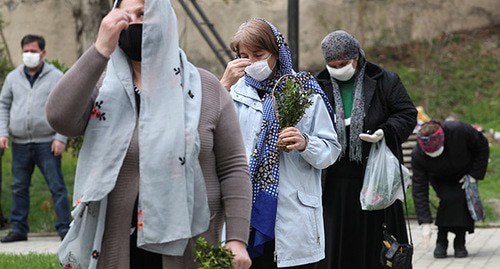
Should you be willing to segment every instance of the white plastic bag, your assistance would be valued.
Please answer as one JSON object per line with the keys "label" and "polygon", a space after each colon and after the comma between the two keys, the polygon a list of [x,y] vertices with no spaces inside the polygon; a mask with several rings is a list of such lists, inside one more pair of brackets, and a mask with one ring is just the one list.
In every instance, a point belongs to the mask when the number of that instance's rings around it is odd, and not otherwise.
{"label": "white plastic bag", "polygon": [[403,190],[401,186],[400,165],[403,172],[404,183],[406,192],[409,181],[409,170],[403,165],[399,161],[390,150],[386,144],[385,138],[380,141],[372,144],[370,151],[368,160],[363,181],[363,185],[360,194],[360,199],[362,210],[380,210],[388,207],[394,203],[396,199],[404,201],[404,197]]}

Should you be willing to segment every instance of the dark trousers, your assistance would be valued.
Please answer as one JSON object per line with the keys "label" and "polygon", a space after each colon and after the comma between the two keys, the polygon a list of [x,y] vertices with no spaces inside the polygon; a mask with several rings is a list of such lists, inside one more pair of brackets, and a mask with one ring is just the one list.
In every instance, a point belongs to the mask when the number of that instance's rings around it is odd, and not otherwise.
{"label": "dark trousers", "polygon": [[437,239],[436,243],[442,244],[447,247],[448,245],[448,240],[447,238],[448,232],[454,233],[455,235],[454,244],[454,248],[461,247],[465,246],[465,242],[466,228],[464,227],[450,227],[438,226],[438,232]]}
{"label": "dark trousers", "polygon": [[54,156],[51,150],[51,142],[45,143],[32,143],[24,144],[12,143],[12,178],[13,176],[12,189],[11,224],[12,230],[26,236],[29,230],[28,223],[28,216],[30,201],[29,190],[31,183],[31,178],[36,165],[40,170],[43,175],[52,195],[54,207],[57,217],[55,227],[59,234],[64,234],[68,231],[70,222],[70,215],[68,193],[63,178],[61,167],[61,156]]}
{"label": "dark trousers", "polygon": [[7,219],[4,217],[2,208],[1,204],[2,192],[2,176],[3,178],[2,169],[2,157],[4,153],[4,149],[0,149],[0,228],[4,227],[7,223]]}
{"label": "dark trousers", "polygon": [[152,269],[159,269],[163,268],[162,265],[162,256],[163,255],[147,251],[137,247],[137,233],[136,228],[131,236],[130,245],[130,269],[141,269],[145,268]]}
{"label": "dark trousers", "polygon": [[[273,240],[264,244],[264,253],[263,255],[258,257],[252,258],[252,264],[250,268],[253,269],[274,269],[278,268],[277,264],[274,260],[275,241]],[[313,264],[299,265],[301,266],[285,267],[288,269],[315,269],[316,267],[316,263],[311,263]]]}

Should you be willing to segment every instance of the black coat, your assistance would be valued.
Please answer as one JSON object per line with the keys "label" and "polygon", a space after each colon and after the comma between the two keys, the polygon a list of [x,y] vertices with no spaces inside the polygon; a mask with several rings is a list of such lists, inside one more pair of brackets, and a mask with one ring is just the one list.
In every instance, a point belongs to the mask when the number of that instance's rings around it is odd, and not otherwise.
{"label": "black coat", "polygon": [[[365,114],[363,132],[365,133],[369,131],[372,133],[378,129],[383,129],[386,142],[392,152],[402,160],[401,144],[406,141],[409,136],[413,131],[416,124],[417,111],[398,75],[382,68],[374,63],[367,62],[364,81],[365,107]],[[327,69],[325,69],[316,75],[319,84],[327,96],[334,108],[333,91],[330,76]],[[371,145],[371,143],[363,142],[363,162],[366,163]]]}
{"label": "black coat", "polygon": [[[362,164],[349,160],[348,147],[345,155],[324,171],[324,179],[323,200],[325,228],[325,244],[326,258],[317,265],[319,269],[355,268],[374,269],[382,268],[379,262],[379,257],[382,239],[382,224],[386,224],[390,232],[401,242],[407,242],[407,236],[402,204],[399,200],[385,210],[363,211],[360,204],[359,197],[363,181],[364,172],[368,157],[371,143],[363,142]],[[388,146],[396,156],[402,157],[400,144],[405,141],[412,132],[416,123],[417,112],[408,94],[399,77],[395,74],[371,63],[367,63],[363,83],[365,102],[365,112],[363,132],[374,131],[382,128]],[[332,87],[329,72],[325,69],[316,75],[317,80],[329,99],[330,103],[334,106]],[[346,136],[349,137],[349,127],[346,127]],[[349,138],[346,145],[349,147]]]}
{"label": "black coat", "polygon": [[429,183],[431,184],[440,200],[438,211],[436,217],[436,225],[450,227],[467,227],[469,231],[473,231],[474,223],[468,211],[464,192],[459,181],[467,174],[476,179],[483,179],[485,175],[487,167],[489,155],[489,147],[487,139],[478,131],[468,124],[456,121],[446,121],[441,123],[445,135],[444,144],[444,150],[442,154],[436,158],[432,158],[425,154],[419,146],[415,147],[412,153],[413,185],[413,195],[416,212],[419,223],[432,223],[432,218],[429,206]]}

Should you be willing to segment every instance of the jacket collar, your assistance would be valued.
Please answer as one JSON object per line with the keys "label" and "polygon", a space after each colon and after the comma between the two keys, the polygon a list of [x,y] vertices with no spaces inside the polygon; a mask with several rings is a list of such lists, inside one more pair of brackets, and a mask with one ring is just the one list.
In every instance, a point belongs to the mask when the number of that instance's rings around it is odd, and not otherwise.
{"label": "jacket collar", "polygon": [[256,89],[246,84],[244,77],[243,77],[238,80],[238,81],[233,87],[231,90],[232,91],[236,94],[239,95],[252,99],[256,101],[260,101],[261,100],[258,94]]}
{"label": "jacket collar", "polygon": [[[365,72],[365,77],[363,83],[365,98],[365,111],[367,111],[373,97],[377,83],[377,81],[383,74],[383,69],[379,66],[373,63],[367,62]],[[323,86],[323,89],[326,94],[328,98],[331,102],[333,101],[332,84],[331,86],[330,75],[326,68],[316,74],[317,81]]]}
{"label": "jacket collar", "polygon": [[[57,68],[53,66],[53,65],[45,61],[44,62],[43,67],[40,72],[39,77],[41,77],[45,75],[55,69]],[[23,63],[16,68],[24,77],[25,75],[25,66]]]}

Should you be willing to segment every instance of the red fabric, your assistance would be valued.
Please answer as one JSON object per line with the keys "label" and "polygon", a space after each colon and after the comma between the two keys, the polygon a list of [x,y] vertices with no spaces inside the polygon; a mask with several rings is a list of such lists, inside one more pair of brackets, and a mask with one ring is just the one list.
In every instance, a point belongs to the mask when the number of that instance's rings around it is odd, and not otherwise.
{"label": "red fabric", "polygon": [[444,133],[442,128],[440,127],[435,133],[429,136],[425,136],[419,135],[417,133],[417,140],[422,150],[427,153],[431,153],[434,152],[444,145]]}

